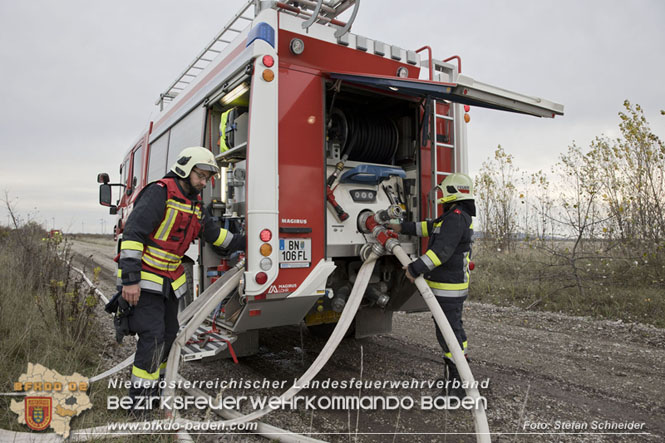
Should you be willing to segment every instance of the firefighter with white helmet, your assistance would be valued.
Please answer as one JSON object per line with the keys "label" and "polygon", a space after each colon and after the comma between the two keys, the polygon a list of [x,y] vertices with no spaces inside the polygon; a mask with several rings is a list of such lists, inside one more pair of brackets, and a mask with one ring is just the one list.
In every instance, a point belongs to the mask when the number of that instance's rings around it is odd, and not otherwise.
{"label": "firefighter with white helmet", "polygon": [[182,259],[190,244],[201,235],[208,242],[229,252],[245,248],[245,235],[234,234],[220,227],[209,212],[204,210],[200,198],[200,193],[203,189],[219,171],[213,154],[205,147],[190,147],[181,151],[171,169],[163,178],[146,186],[136,199],[133,209],[125,224],[119,259],[118,284],[121,288],[122,298],[135,308],[129,319],[129,329],[139,336],[132,373],[132,386],[128,393],[134,401],[135,414],[141,405],[146,405],[145,399],[158,393],[157,387],[160,376],[164,374],[168,354],[179,328],[177,316],[179,300],[188,290]]}
{"label": "firefighter with white helmet", "polygon": [[[460,173],[454,173],[447,176],[438,186],[442,193],[442,198],[438,201],[443,204],[443,215],[432,221],[406,222],[399,225],[391,224],[389,228],[406,235],[416,235],[422,237],[429,237],[428,248],[425,253],[409,265],[405,270],[407,278],[412,282],[422,274],[443,310],[465,355],[467,351],[467,339],[462,320],[463,303],[468,296],[470,259],[473,230],[472,217],[476,215],[473,191],[473,181],[468,175]],[[451,381],[440,395],[445,395],[460,398],[464,396],[464,390],[461,385],[461,378],[439,328],[435,324],[437,339],[443,350],[445,363],[448,371],[447,379]]]}

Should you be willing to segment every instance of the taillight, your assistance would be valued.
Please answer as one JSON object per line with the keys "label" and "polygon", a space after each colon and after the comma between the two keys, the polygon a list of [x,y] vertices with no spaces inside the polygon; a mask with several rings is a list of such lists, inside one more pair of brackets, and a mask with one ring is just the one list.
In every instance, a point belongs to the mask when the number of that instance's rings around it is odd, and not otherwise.
{"label": "taillight", "polygon": [[464,105],[464,110],[465,112],[469,112],[470,110],[470,106],[468,105]]}
{"label": "taillight", "polygon": [[267,282],[268,276],[265,272],[260,272],[256,274],[255,279],[256,283],[260,285],[264,284]]}
{"label": "taillight", "polygon": [[264,66],[269,68],[273,66],[274,64],[274,59],[273,57],[269,55],[265,55],[262,59],[262,62]]}
{"label": "taillight", "polygon": [[272,237],[272,234],[270,230],[269,229],[265,229],[260,232],[260,237],[261,241],[266,242],[270,241]]}

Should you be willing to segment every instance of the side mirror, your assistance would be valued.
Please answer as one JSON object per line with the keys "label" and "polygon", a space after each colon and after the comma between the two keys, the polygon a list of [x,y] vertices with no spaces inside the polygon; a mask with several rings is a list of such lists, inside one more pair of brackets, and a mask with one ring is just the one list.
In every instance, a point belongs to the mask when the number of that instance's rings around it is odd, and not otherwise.
{"label": "side mirror", "polygon": [[118,212],[118,207],[115,205],[111,205],[109,209],[109,213],[112,215],[116,215]]}
{"label": "side mirror", "polygon": [[109,207],[111,206],[112,194],[111,186],[106,183],[102,183],[104,184],[100,184],[99,191],[99,201],[100,205],[104,206]]}
{"label": "side mirror", "polygon": [[97,176],[97,182],[101,184],[108,184],[109,180],[110,182],[109,175],[106,173],[99,173]]}

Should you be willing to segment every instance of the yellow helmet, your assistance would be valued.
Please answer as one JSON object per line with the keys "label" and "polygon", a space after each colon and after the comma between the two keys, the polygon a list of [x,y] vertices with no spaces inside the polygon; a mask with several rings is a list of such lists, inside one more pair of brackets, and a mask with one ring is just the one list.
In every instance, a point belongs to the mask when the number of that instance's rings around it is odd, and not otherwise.
{"label": "yellow helmet", "polygon": [[218,167],[214,156],[211,151],[203,147],[188,147],[181,151],[176,161],[171,168],[171,171],[183,179],[188,177],[194,167],[196,167],[202,170],[214,172],[215,174],[219,174],[219,167]]}
{"label": "yellow helmet", "polygon": [[473,181],[468,175],[461,173],[454,173],[447,176],[438,186],[442,193],[443,197],[439,199],[439,203],[447,203],[457,201],[470,200],[474,200],[473,189]]}

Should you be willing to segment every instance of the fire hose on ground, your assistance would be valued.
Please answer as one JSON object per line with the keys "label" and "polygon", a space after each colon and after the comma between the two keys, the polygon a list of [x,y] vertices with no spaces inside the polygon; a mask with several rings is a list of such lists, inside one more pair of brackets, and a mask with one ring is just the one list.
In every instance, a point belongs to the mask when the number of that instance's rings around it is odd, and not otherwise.
{"label": "fire hose on ground", "polygon": [[[286,402],[294,396],[316,376],[325,365],[339,345],[355,316],[374,268],[378,255],[371,254],[360,269],[353,288],[340,318],[333,332],[315,360],[303,375],[295,382],[293,386],[283,393],[275,403]],[[176,379],[179,361],[180,350],[190,335],[186,335],[189,325],[177,337],[169,355],[165,380],[167,384]],[[257,419],[273,411],[275,408],[267,407],[260,410],[228,420],[217,422],[214,425],[236,425]],[[216,305],[215,300],[211,299],[207,304],[212,310]],[[190,324],[193,332],[197,323],[193,320]],[[204,306],[200,312],[208,311]],[[190,420],[182,420],[186,423]],[[169,395],[167,391],[164,395]]]}
{"label": "fire hose on ground", "polygon": [[[227,295],[238,285],[244,263],[240,263],[218,280],[193,303],[179,315],[179,320],[188,322],[184,329],[177,336],[169,355],[165,384],[169,388],[179,376],[177,372],[180,360],[180,351],[188,338],[203,320],[219,303]],[[374,268],[378,255],[370,254],[361,267],[346,305],[334,330],[326,344],[310,367],[292,386],[280,396],[280,400],[286,402],[295,395],[315,377],[325,365],[339,345],[355,316]],[[220,411],[227,420],[206,423],[210,426],[220,427],[240,424],[256,420],[273,411],[275,408],[267,407],[243,416],[236,411]],[[264,435],[261,429],[265,429],[265,436],[269,438],[278,438],[283,441],[319,441],[304,436],[287,433],[271,426],[259,423],[259,434]],[[72,431],[73,437],[80,441],[95,437],[95,433],[108,431],[109,425],[95,428]],[[202,422],[175,417],[164,420],[156,420],[151,423],[167,423],[174,422],[184,426],[189,424],[194,425]],[[173,388],[164,391],[165,396],[173,395]],[[211,297],[205,297],[205,292],[212,291]],[[111,371],[106,371],[114,374],[117,370]],[[131,364],[131,356],[127,365]]]}

